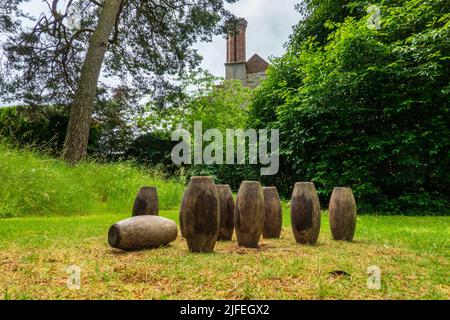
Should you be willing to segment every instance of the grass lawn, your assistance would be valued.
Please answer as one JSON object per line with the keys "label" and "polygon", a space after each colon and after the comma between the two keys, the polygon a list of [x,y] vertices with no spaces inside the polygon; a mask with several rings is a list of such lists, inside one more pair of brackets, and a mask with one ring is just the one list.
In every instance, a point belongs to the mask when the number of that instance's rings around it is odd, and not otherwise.
{"label": "grass lawn", "polygon": [[[281,240],[262,240],[260,250],[240,249],[235,241],[217,244],[215,254],[189,254],[185,241],[179,237],[171,246],[156,250],[127,253],[111,249],[107,243],[107,232],[110,225],[126,216],[110,215],[74,217],[35,217],[4,219],[0,221],[0,297],[4,299],[450,299],[450,265],[449,261],[450,217],[421,217],[359,216],[354,244],[332,241],[327,216],[322,217],[322,229],[318,244],[314,246],[304,246],[296,245],[292,234],[287,210],[285,210],[284,228]],[[367,268],[373,265],[380,266],[382,273],[382,290],[367,290]],[[65,268],[70,265],[78,265],[81,269],[81,290],[69,290],[66,285],[68,275]],[[177,220],[177,211],[163,211],[160,215]],[[339,270],[344,271],[350,275],[338,276],[332,272]]]}

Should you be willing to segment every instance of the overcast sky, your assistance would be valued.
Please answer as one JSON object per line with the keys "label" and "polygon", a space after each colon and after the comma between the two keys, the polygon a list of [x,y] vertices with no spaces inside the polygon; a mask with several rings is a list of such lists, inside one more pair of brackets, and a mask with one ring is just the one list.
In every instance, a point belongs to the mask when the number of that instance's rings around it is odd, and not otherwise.
{"label": "overcast sky", "polygon": [[[292,27],[300,20],[300,14],[294,9],[294,5],[302,1],[300,0],[239,0],[237,3],[227,4],[227,8],[239,17],[244,18],[248,21],[247,34],[247,59],[256,53],[268,61],[270,57],[274,57],[281,56],[284,51],[283,45],[288,41],[289,36],[292,32]],[[226,42],[223,36],[215,36],[212,42],[206,43],[199,43],[195,46],[203,57],[202,68],[210,71],[213,75],[223,77],[225,76]],[[48,10],[43,0],[31,0],[25,3],[20,7],[26,12],[37,16],[44,10]],[[0,105],[9,105],[4,103],[0,99]],[[105,82],[115,81],[111,79]],[[63,5],[66,0],[62,0]]]}
{"label": "overcast sky", "polygon": [[[292,27],[300,20],[300,14],[294,10],[294,6],[302,0],[240,0],[236,3],[232,4],[227,4],[227,8],[237,16],[244,18],[248,21],[247,36],[247,55],[249,59],[255,52],[265,59],[267,59],[272,56],[280,56],[284,51],[283,46],[287,41],[289,36],[292,32]],[[204,58],[202,67],[217,76],[224,76],[224,66],[226,55],[226,44],[223,36],[216,36],[212,42],[208,43],[198,43],[196,47]],[[32,0],[21,7],[26,11],[38,15],[46,6],[42,0]]]}
{"label": "overcast sky", "polygon": [[[236,16],[244,18],[248,21],[247,34],[247,59],[256,53],[265,59],[267,59],[272,56],[281,56],[284,51],[283,45],[287,42],[293,26],[299,22],[300,14],[294,9],[294,5],[302,1],[300,0],[240,0],[236,3],[227,6]],[[202,65],[203,69],[208,69],[211,73],[217,76],[224,76],[225,69],[224,65],[226,57],[226,42],[222,35],[214,38],[213,42],[207,43],[200,43],[196,46],[199,50],[199,52],[204,58]]]}

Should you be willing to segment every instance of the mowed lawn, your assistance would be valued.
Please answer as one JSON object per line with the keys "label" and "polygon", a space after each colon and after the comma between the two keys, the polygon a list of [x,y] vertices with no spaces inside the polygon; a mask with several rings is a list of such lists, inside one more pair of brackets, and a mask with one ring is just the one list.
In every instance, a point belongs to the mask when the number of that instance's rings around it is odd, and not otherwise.
{"label": "mowed lawn", "polygon": [[[73,217],[41,217],[0,219],[0,298],[5,299],[450,299],[450,265],[449,261],[450,217],[419,217],[359,216],[355,241],[351,243],[332,241],[326,213],[322,218],[322,229],[318,244],[313,246],[302,246],[295,243],[290,227],[288,211],[285,209],[283,235],[280,240],[262,240],[260,249],[254,250],[239,248],[235,239],[231,242],[218,243],[214,254],[192,254],[188,252],[186,242],[180,237],[171,245],[161,249],[128,253],[112,249],[107,244],[107,232],[110,225],[126,216],[112,215]],[[81,290],[68,290],[66,267],[77,264],[81,269]],[[368,290],[367,285],[367,268],[376,265],[382,270],[381,290]],[[161,215],[178,221],[178,211],[162,211]]]}

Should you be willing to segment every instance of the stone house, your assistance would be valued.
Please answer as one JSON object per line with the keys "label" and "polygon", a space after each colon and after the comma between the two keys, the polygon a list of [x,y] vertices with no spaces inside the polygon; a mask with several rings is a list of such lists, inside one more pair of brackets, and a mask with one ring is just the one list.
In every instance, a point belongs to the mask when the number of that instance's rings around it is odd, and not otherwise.
{"label": "stone house", "polygon": [[257,54],[254,54],[247,62],[246,55],[246,34],[247,22],[245,19],[241,19],[236,32],[230,33],[227,37],[227,50],[225,67],[226,71],[225,80],[240,80],[243,86],[255,88],[259,85],[261,81],[267,78],[266,71],[269,65],[266,61]]}

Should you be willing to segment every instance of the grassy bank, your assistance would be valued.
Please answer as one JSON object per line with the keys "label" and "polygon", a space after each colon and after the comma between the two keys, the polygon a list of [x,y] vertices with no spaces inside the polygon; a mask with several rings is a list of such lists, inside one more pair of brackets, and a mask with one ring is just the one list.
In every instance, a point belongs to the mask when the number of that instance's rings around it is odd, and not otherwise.
{"label": "grassy bank", "polygon": [[[239,249],[235,240],[217,244],[215,253],[202,255],[188,253],[185,241],[180,237],[169,247],[155,250],[127,253],[111,249],[107,243],[107,230],[112,223],[127,216],[106,214],[95,216],[73,217],[40,217],[0,219],[0,298],[9,299],[224,299],[450,299],[449,260],[450,217],[388,217],[362,216],[358,218],[357,232],[353,243],[336,242],[331,239],[327,217],[323,216],[321,233],[318,244],[314,246],[297,246],[291,233],[288,211],[284,211],[283,235],[280,240],[262,240],[260,250]],[[81,290],[69,290],[66,285],[68,275],[65,268],[70,265],[78,265],[81,269]],[[367,285],[367,267],[378,265],[382,271],[381,290],[368,290]],[[177,220],[178,210],[161,212],[164,216]],[[340,276],[334,271],[345,271],[348,276]]]}
{"label": "grassy bank", "polygon": [[164,180],[155,173],[145,171],[136,167],[132,163],[110,164],[101,164],[94,162],[84,162],[75,167],[70,167],[62,161],[40,155],[28,150],[14,150],[0,143],[0,218],[33,215],[79,215],[129,212],[139,187],[144,186],[157,186],[158,190],[161,209],[175,209],[179,204],[184,187],[183,185],[173,180]]}

